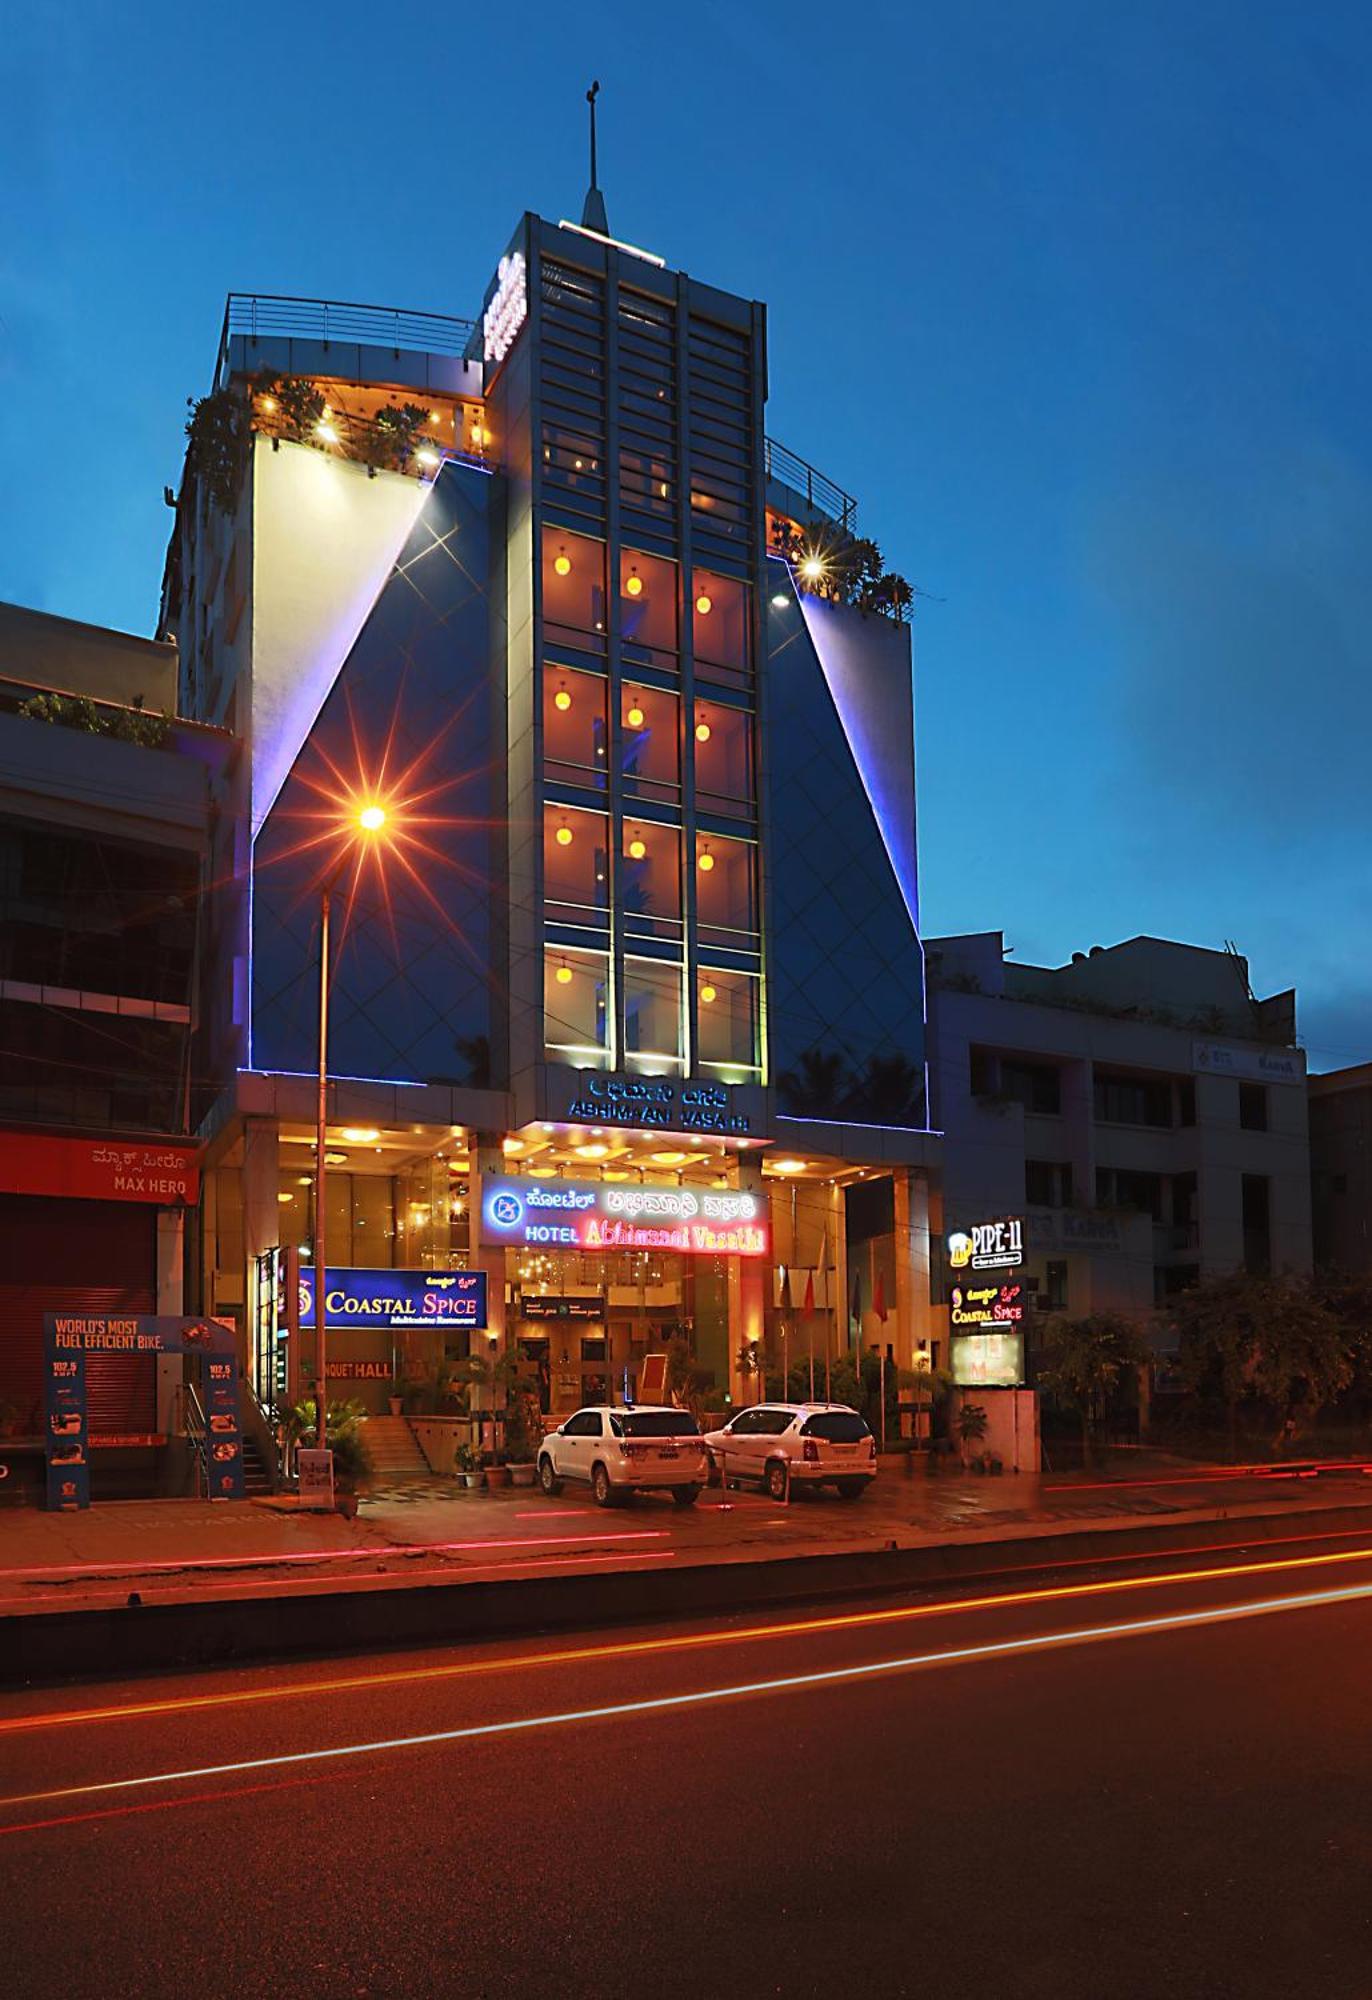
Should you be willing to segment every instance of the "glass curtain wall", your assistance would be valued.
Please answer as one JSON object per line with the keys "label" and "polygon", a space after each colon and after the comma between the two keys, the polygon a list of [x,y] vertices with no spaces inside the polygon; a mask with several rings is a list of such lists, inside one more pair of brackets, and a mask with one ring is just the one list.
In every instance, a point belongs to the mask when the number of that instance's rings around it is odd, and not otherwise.
{"label": "glass curtain wall", "polygon": [[[542,598],[545,939],[545,1049],[551,1060],[677,1075],[695,1067],[739,1081],[762,1075],[752,583],[759,499],[754,487],[758,420],[750,333],[688,312],[683,291],[661,297],[619,281],[544,256],[538,296],[538,362],[543,430],[537,455]],[[690,439],[683,437],[683,358],[689,377]]]}

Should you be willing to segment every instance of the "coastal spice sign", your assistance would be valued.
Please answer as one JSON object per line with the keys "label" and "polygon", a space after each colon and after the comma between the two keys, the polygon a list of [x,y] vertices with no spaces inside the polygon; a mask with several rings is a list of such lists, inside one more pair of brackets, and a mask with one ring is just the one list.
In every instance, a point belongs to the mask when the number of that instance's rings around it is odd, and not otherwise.
{"label": "coastal spice sign", "polygon": [[[325,1302],[327,1326],[336,1330],[429,1327],[442,1324],[477,1329],[487,1326],[487,1280],[484,1271],[408,1271],[370,1268],[344,1269],[328,1268]],[[299,1279],[299,1324],[304,1330],[315,1327],[315,1270],[302,1266]]]}
{"label": "coastal spice sign", "polygon": [[0,1192],[70,1198],[142,1202],[166,1206],[193,1205],[199,1198],[198,1148],[174,1143],[146,1144],[33,1135],[20,1142],[13,1135],[0,1146]]}
{"label": "coastal spice sign", "polygon": [[703,1132],[721,1136],[747,1136],[761,1129],[760,1092],[756,1086],[732,1085],[712,1081],[639,1076],[584,1071],[576,1072],[571,1099],[559,1113],[569,1121],[599,1126],[616,1126],[684,1134]]}
{"label": "coastal spice sign", "polygon": [[1024,1323],[1025,1289],[1020,1280],[1001,1282],[954,1284],[950,1292],[950,1319],[952,1331],[956,1334],[1003,1328],[1016,1329]]}
{"label": "coastal spice sign", "polygon": [[766,1257],[770,1250],[770,1229],[765,1198],[750,1193],[678,1186],[657,1186],[530,1179],[493,1181],[487,1184],[482,1211],[485,1237],[491,1242],[593,1251],[660,1250],[695,1255]]}

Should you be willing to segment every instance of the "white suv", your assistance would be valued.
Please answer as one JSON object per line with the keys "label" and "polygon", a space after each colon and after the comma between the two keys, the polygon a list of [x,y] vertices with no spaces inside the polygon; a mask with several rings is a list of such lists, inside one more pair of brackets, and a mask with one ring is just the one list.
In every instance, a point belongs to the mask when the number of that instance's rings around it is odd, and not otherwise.
{"label": "white suv", "polygon": [[694,1504],[707,1480],[710,1462],[696,1420],[689,1412],[664,1406],[599,1407],[582,1408],[544,1438],[538,1458],[538,1481],[545,1495],[556,1495],[566,1480],[587,1482],[598,1505],[608,1507],[637,1490],[667,1490],[682,1508]]}
{"label": "white suv", "polygon": [[786,1499],[791,1483],[813,1486],[832,1484],[843,1499],[856,1499],[876,1475],[876,1442],[865,1420],[849,1406],[825,1403],[800,1405],[761,1404],[742,1409],[728,1425],[705,1436],[712,1470],[719,1473],[726,1486],[731,1479],[759,1481],[774,1500]]}

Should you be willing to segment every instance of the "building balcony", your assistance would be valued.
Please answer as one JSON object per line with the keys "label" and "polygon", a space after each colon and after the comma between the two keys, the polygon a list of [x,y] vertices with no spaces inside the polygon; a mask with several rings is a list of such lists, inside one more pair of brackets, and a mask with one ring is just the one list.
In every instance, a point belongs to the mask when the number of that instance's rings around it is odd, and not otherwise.
{"label": "building balcony", "polygon": [[395,308],[275,295],[230,293],[226,302],[214,387],[222,390],[234,376],[270,372],[403,387],[426,393],[480,398],[483,390],[482,365],[462,359],[475,327],[472,320]]}

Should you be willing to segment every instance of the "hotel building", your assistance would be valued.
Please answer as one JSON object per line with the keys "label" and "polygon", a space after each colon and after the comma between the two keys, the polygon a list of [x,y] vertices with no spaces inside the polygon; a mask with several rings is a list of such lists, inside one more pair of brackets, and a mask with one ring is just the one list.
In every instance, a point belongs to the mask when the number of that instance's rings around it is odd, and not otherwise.
{"label": "hotel building", "polygon": [[[916,867],[912,673],[909,625],[853,580],[855,502],[766,435],[766,310],[611,238],[594,192],[582,225],[521,218],[472,321],[282,298],[230,297],[211,391],[193,429],[164,576],[159,631],[179,642],[182,714],[229,731],[241,747],[216,784],[200,1067],[211,1083],[194,1279],[201,1306],[240,1324],[249,1376],[262,1404],[312,1378],[292,1273],[313,1260],[321,881],[331,879],[334,929],[326,1155],[329,1381],[379,1408],[392,1378],[431,1375],[443,1359],[514,1346],[534,1367],[551,1411],[636,1384],[645,1357],[682,1338],[717,1399],[758,1394],[753,1351],[793,1363],[879,1342],[901,1364],[938,1339],[929,1284],[939,1142],[929,1128]],[[448,1273],[485,1273],[485,1309],[465,1321]]]}

